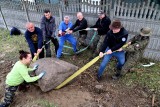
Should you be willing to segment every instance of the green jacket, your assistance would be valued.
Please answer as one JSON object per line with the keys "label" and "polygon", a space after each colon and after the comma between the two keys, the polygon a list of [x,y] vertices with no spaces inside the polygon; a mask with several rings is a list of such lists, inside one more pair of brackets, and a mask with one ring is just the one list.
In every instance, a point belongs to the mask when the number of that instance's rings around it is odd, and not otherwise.
{"label": "green jacket", "polygon": [[32,77],[30,77],[29,72],[31,72],[34,70],[31,68],[27,68],[27,66],[22,63],[20,62],[22,61],[17,61],[13,68],[12,68],[11,72],[9,72],[6,78],[6,84],[10,86],[17,86],[24,82],[24,81],[29,82],[33,82],[39,79],[39,77],[38,76]]}
{"label": "green jacket", "polygon": [[131,45],[130,45],[122,50],[125,50],[126,52],[126,61],[123,67],[122,66],[121,74],[124,75],[134,66],[137,62],[138,61],[142,58],[144,50],[146,47],[149,41],[149,37],[145,37],[140,35],[136,35],[136,36],[129,40],[130,42],[131,40]]}
{"label": "green jacket", "polygon": [[128,52],[131,53],[143,52],[149,41],[149,37],[141,36],[142,35],[137,35],[128,41],[132,42],[131,43],[131,45],[130,45],[124,49],[122,49]]}

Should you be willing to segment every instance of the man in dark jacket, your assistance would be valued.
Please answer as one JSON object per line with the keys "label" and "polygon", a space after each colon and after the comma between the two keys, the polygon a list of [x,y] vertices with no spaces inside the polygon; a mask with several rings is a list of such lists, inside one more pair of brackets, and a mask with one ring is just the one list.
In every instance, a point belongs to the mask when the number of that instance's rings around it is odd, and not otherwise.
{"label": "man in dark jacket", "polygon": [[38,54],[36,53],[40,53],[39,56],[39,58],[44,58],[44,49],[42,49],[43,42],[43,38],[41,29],[37,27],[35,27],[33,23],[29,22],[26,24],[27,31],[26,29],[25,36],[25,37],[28,43],[32,56],[32,58],[36,55]]}
{"label": "man in dark jacket", "polygon": [[[59,47],[59,44],[55,34],[56,28],[55,19],[51,14],[50,10],[46,9],[44,11],[44,15],[41,20],[41,28],[43,33],[44,43],[46,43],[51,40],[55,47],[55,52],[57,55],[57,51]],[[49,43],[45,45],[46,53],[46,57],[51,57],[50,43]]]}
{"label": "man in dark jacket", "polygon": [[88,25],[87,24],[87,20],[86,20],[81,12],[78,12],[77,15],[77,19],[73,26],[68,30],[68,34],[69,32],[70,34],[79,30],[83,30],[81,31],[79,31],[79,35],[78,39],[77,43],[78,41],[78,45],[82,45],[86,46],[87,45],[86,41],[87,35],[87,31],[82,29],[86,29]]}
{"label": "man in dark jacket", "polygon": [[[112,30],[109,30],[106,36],[100,51],[99,55],[100,57],[104,57],[102,61],[100,65],[100,66],[97,76],[98,80],[100,80],[104,71],[105,71],[106,65],[107,65],[109,61],[113,56],[116,57],[117,61],[118,61],[117,66],[116,75],[114,76],[120,76],[118,75],[123,66],[125,62],[125,53],[122,49],[122,47],[126,42],[128,37],[128,33],[125,28],[122,27],[120,20],[116,19],[117,20],[114,20],[110,26],[110,29]],[[104,51],[107,54],[104,56]]]}
{"label": "man in dark jacket", "polygon": [[111,22],[110,18],[106,16],[105,12],[101,11],[98,13],[98,15],[99,17],[95,25],[94,25],[90,27],[95,29],[93,30],[95,30],[99,33],[98,34],[94,39],[94,41],[92,45],[93,51],[94,53],[93,58],[98,55],[100,51],[99,51],[101,46],[102,46],[104,39],[107,33],[110,29],[109,28],[109,24],[110,26]]}
{"label": "man in dark jacket", "polygon": [[121,76],[122,76],[126,74],[132,67],[133,69],[133,65],[134,67],[135,65],[142,57],[145,49],[149,42],[149,36],[151,36],[151,29],[147,27],[145,27],[141,29],[139,34],[135,36],[131,39],[130,39],[128,43],[130,45],[124,49],[122,49],[126,51],[126,54],[127,52],[126,59],[127,59],[123,67],[122,66],[121,74],[120,72]]}

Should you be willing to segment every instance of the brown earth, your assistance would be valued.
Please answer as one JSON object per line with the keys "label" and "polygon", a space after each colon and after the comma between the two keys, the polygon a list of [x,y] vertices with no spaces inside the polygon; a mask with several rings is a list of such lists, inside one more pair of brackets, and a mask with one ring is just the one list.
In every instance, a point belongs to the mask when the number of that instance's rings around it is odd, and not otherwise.
{"label": "brown earth", "polygon": [[[120,82],[120,80],[112,80],[110,76],[114,74],[111,70],[112,73],[105,74],[102,81],[101,82],[97,82],[96,78],[96,74],[99,63],[98,64],[93,66],[80,75],[72,82],[66,86],[58,90],[53,90],[49,92],[45,93],[42,92],[39,87],[33,84],[31,84],[27,92],[17,91],[16,96],[13,103],[10,107],[51,107],[53,106],[48,106],[41,103],[39,102],[49,102],[59,107],[151,107],[152,94],[149,93],[146,89],[136,85],[132,87],[128,87]],[[11,69],[15,61],[10,60],[6,59],[5,60],[1,58],[0,63],[0,68],[1,72],[0,79],[0,97],[1,99],[4,93],[4,86],[5,78],[7,74]],[[84,65],[89,61],[87,60],[80,60],[80,58],[75,61],[74,62],[71,58],[67,60],[67,61],[72,63],[80,67]],[[158,106],[156,106],[157,101],[156,103],[155,101],[155,107],[159,107]]]}

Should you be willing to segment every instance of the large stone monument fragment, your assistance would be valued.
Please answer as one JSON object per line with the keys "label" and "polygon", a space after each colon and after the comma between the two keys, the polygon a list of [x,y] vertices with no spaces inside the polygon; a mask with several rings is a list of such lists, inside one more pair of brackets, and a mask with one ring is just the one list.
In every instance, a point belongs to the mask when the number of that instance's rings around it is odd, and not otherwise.
{"label": "large stone monument fragment", "polygon": [[43,58],[36,61],[36,62],[31,65],[32,66],[36,64],[40,65],[39,66],[37,71],[36,69],[36,75],[40,74],[43,71],[47,72],[46,73],[44,77],[41,78],[43,79],[38,80],[38,83],[42,91],[45,92],[49,91],[55,88],[61,83],[65,80],[76,71],[78,70],[78,67],[74,65],[64,61],[54,58]]}

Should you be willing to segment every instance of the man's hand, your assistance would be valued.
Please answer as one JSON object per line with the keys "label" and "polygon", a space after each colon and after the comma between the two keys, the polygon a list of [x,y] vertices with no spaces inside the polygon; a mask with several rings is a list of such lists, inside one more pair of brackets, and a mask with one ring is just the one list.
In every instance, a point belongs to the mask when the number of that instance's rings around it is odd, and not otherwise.
{"label": "man's hand", "polygon": [[84,30],[90,30],[92,28],[87,28]]}
{"label": "man's hand", "polygon": [[128,42],[128,45],[131,45],[131,42]]}
{"label": "man's hand", "polygon": [[34,56],[38,55],[36,54],[38,53],[34,53]]}
{"label": "man's hand", "polygon": [[42,71],[38,76],[40,80],[43,76],[44,76],[46,72],[44,71]]}
{"label": "man's hand", "polygon": [[112,54],[112,52],[110,48],[106,53],[107,54]]}
{"label": "man's hand", "polygon": [[38,48],[37,53],[40,53],[42,50],[43,49],[39,49]]}
{"label": "man's hand", "polygon": [[35,64],[33,68],[33,71],[37,70],[39,65],[37,64]]}
{"label": "man's hand", "polygon": [[116,51],[122,51],[124,49],[120,48]]}
{"label": "man's hand", "polygon": [[104,55],[104,53],[102,52],[101,53],[100,51],[99,56],[101,59]]}
{"label": "man's hand", "polygon": [[58,35],[58,36],[62,36],[62,30],[59,30]]}
{"label": "man's hand", "polygon": [[69,34],[73,33],[73,30],[68,30],[67,33]]}

